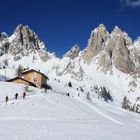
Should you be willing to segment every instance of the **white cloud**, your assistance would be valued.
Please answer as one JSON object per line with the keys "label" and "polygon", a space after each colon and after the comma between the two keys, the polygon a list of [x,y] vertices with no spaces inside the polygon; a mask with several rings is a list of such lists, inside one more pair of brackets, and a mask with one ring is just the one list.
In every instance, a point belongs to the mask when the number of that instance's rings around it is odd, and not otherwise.
{"label": "white cloud", "polygon": [[140,0],[121,0],[122,7],[123,6],[136,7],[140,6]]}

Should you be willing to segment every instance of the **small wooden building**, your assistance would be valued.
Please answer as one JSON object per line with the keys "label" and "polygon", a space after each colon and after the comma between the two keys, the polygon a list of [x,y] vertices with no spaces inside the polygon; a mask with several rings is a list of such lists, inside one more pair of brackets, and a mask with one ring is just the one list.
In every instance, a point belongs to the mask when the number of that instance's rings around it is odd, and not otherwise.
{"label": "small wooden building", "polygon": [[47,77],[42,73],[33,69],[31,69],[29,70],[23,71],[21,75],[22,75],[20,79],[20,77],[16,77],[12,79],[7,80],[7,82],[12,82],[22,84],[33,86],[39,87],[39,88],[48,86],[47,85],[47,81],[48,77]]}
{"label": "small wooden building", "polygon": [[35,84],[24,79],[19,77],[17,77],[7,80],[7,82],[11,82],[21,84],[32,86],[36,87],[36,85]]}
{"label": "small wooden building", "polygon": [[31,70],[27,70],[23,72],[22,73],[22,78],[34,84],[38,87],[44,87],[42,86],[47,85],[47,81],[48,77],[47,77],[42,73],[39,71],[33,70],[35,69],[29,69]]}

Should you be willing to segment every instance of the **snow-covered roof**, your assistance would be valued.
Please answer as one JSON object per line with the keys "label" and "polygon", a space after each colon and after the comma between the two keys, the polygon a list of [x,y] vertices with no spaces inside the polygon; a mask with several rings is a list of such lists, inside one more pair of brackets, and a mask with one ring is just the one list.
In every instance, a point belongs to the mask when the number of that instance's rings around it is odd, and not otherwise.
{"label": "snow-covered roof", "polygon": [[34,72],[38,73],[45,77],[47,79],[49,78],[43,73],[42,73],[39,71],[33,69],[29,69],[24,71],[23,70],[22,75],[23,75],[27,73]]}

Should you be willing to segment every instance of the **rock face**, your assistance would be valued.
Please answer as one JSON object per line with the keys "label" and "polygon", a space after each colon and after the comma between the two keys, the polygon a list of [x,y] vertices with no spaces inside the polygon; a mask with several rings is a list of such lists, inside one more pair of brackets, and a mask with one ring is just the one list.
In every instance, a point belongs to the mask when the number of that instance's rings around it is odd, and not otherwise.
{"label": "rock face", "polygon": [[80,50],[80,48],[77,44],[75,45],[65,54],[64,55],[63,57],[68,57],[72,59],[76,59],[74,58],[78,57]]}
{"label": "rock face", "polygon": [[[41,42],[36,34],[30,29],[29,28],[28,26],[24,26],[20,24],[20,25],[17,26],[15,30],[13,35],[11,36],[9,40],[10,40],[9,52],[10,52],[14,55],[19,54],[21,52],[29,50],[31,51],[32,50],[36,50],[34,49],[39,50],[40,48],[39,44],[41,43]],[[45,46],[44,47],[45,49]]]}
{"label": "rock face", "polygon": [[100,24],[96,29],[91,32],[90,38],[89,38],[87,47],[84,52],[82,57],[84,60],[88,60],[94,57],[102,50],[103,50],[104,47],[106,42],[109,37],[109,35],[108,31],[107,31],[105,26],[102,24]]}
{"label": "rock face", "polygon": [[125,73],[129,73],[133,71],[134,69],[134,64],[131,58],[130,57],[130,53],[127,48],[126,45],[125,39],[121,36],[118,36],[117,41],[116,39],[116,44],[114,50],[112,58],[113,58],[113,63],[116,68]]}
{"label": "rock face", "polygon": [[122,31],[118,26],[115,26],[115,27],[111,34],[109,35],[113,36],[111,37],[115,39],[113,40],[115,40],[117,36],[122,36],[125,40],[126,46],[128,46],[132,45],[132,40],[128,35],[127,33]]}
{"label": "rock face", "polygon": [[8,35],[7,34],[3,32],[3,33],[0,34],[0,56],[4,55],[8,50],[9,43],[8,40]]}
{"label": "rock face", "polygon": [[128,48],[131,44],[132,46],[132,40],[128,35],[128,34],[122,31],[119,27],[115,26],[115,27],[111,34],[109,34],[104,25],[103,26],[102,24],[93,31],[92,31],[89,41],[88,39],[88,44],[86,49],[83,52],[83,54],[82,59],[86,62],[95,58],[98,65],[101,70],[106,71],[111,70],[112,66],[114,66],[121,71],[128,74],[129,73],[133,71],[135,67],[129,52]]}
{"label": "rock face", "polygon": [[19,60],[21,57],[29,55],[32,53],[36,54],[37,53],[43,61],[46,61],[55,55],[50,54],[47,50],[44,44],[35,33],[35,32],[31,30],[28,26],[24,26],[20,24],[21,25],[18,25],[14,31],[14,33],[9,37],[5,34],[7,33],[1,33],[0,36],[0,56],[4,55],[4,53],[8,53],[12,55],[14,58],[14,60]]}
{"label": "rock face", "polygon": [[39,43],[40,41],[37,35],[30,29],[29,28],[28,26],[24,26],[20,24],[20,25],[17,26],[14,33],[16,37],[15,38],[13,41],[16,40],[14,41],[19,41],[16,43],[21,43],[16,45],[23,45],[26,49],[31,47],[31,44],[35,46],[37,48],[39,48]]}
{"label": "rock face", "polygon": [[130,54],[134,63],[135,63],[135,66],[138,67],[140,66],[140,37],[138,37],[130,47],[129,50],[130,50]]}
{"label": "rock face", "polygon": [[8,40],[8,35],[4,32],[3,31],[0,35],[0,42]]}

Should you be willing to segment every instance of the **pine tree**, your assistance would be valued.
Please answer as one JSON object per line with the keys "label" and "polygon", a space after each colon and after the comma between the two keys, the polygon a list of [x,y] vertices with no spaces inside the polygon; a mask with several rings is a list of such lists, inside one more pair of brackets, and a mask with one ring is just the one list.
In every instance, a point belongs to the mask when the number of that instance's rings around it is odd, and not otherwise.
{"label": "pine tree", "polygon": [[72,83],[70,81],[68,84],[69,87],[72,87]]}
{"label": "pine tree", "polygon": [[100,94],[102,98],[104,98],[105,101],[109,101],[107,100],[113,101],[111,94],[110,96],[110,91],[107,91],[105,87],[101,87],[101,93]]}
{"label": "pine tree", "polygon": [[121,102],[122,108],[123,108],[127,110],[131,110],[130,103],[126,96],[123,98],[122,104]]}
{"label": "pine tree", "polygon": [[19,64],[17,71],[17,76],[21,78],[22,76],[23,67],[20,65]]}

